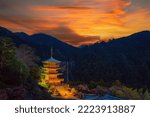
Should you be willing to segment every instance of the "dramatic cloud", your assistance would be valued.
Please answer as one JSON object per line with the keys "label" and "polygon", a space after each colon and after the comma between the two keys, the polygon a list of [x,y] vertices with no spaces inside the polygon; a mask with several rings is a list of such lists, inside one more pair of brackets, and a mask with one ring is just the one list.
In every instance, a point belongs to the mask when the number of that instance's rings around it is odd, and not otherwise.
{"label": "dramatic cloud", "polygon": [[95,42],[99,40],[106,40],[110,38],[117,37],[125,36],[138,31],[145,30],[150,30],[150,3],[146,0],[87,0],[31,0],[27,0],[23,1],[17,0],[1,0],[0,3],[1,10],[0,11],[0,25],[6,27],[15,31],[24,31],[30,34],[34,33],[43,32],[54,36],[66,42],[71,44],[76,45],[91,43]]}
{"label": "dramatic cloud", "polygon": [[76,33],[71,29],[67,27],[62,27],[64,26],[60,27],[60,26],[55,28],[47,30],[43,30],[41,31],[48,34],[52,34],[57,37],[70,44],[79,45],[87,44],[95,42],[100,41],[100,40],[99,36],[83,36],[79,35]]}

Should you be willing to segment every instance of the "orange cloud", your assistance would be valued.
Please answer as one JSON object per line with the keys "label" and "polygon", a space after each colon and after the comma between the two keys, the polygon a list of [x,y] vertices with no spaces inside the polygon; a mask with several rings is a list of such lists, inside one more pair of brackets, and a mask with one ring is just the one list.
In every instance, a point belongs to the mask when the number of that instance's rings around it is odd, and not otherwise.
{"label": "orange cloud", "polygon": [[[133,9],[129,9],[134,6],[131,0],[70,0],[62,0],[61,2],[57,0],[55,1],[49,0],[51,4],[47,5],[42,5],[38,4],[30,5],[26,8],[28,12],[23,17],[21,12],[19,16],[9,16],[6,18],[0,19],[0,23],[5,25],[5,26],[9,27],[15,31],[24,31],[30,33],[30,34],[38,32],[43,32],[57,37],[66,42],[74,45],[78,45],[88,43],[92,43],[98,41],[99,39],[106,40],[110,38],[117,37],[125,36],[138,31],[145,30],[149,30],[150,26],[149,22],[150,20],[150,16],[149,9],[144,9],[141,7],[136,7]],[[47,1],[48,4],[48,0]]]}
{"label": "orange cloud", "polygon": [[[80,45],[92,43],[96,42],[100,40],[99,36],[83,36],[76,33],[71,29],[67,27],[63,26],[61,27],[57,27],[52,29],[46,30],[41,31],[44,32],[48,34],[50,33],[59,38],[60,39],[64,39],[62,40],[70,44],[76,45]],[[66,34],[67,32],[67,36]]]}
{"label": "orange cloud", "polygon": [[[53,18],[54,16],[60,19],[60,22],[64,22],[65,26],[67,26],[75,32],[80,35],[89,36],[100,36],[104,37],[107,35],[109,38],[108,32],[110,28],[116,27],[123,26],[123,23],[119,18],[127,12],[123,9],[127,6],[130,5],[130,2],[126,0],[93,0],[91,3],[91,0],[85,0],[87,1],[81,0],[83,1],[78,0],[78,2],[81,4],[76,4],[76,6],[52,6],[36,6],[31,8],[36,11],[37,11],[42,14],[42,13],[46,13],[47,15],[47,19],[49,18]],[[103,34],[100,35],[101,31]]]}

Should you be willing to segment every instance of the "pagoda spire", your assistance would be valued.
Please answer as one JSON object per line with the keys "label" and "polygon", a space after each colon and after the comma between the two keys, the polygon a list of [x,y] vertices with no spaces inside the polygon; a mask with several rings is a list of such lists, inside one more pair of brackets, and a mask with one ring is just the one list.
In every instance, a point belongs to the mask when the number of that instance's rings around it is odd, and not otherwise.
{"label": "pagoda spire", "polygon": [[51,46],[51,58],[53,58],[53,48]]}

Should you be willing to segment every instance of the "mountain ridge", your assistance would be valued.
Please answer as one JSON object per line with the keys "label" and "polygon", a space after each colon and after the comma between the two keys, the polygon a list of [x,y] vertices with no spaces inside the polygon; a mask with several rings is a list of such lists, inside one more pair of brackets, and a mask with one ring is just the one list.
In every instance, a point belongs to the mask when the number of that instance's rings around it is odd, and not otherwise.
{"label": "mountain ridge", "polygon": [[[126,37],[118,38],[118,39],[107,42],[96,43],[91,45],[80,47],[81,48],[74,47],[59,40],[50,36],[43,34],[27,35],[24,33],[12,33],[8,31],[10,30],[0,29],[0,36],[7,36],[13,39],[14,42],[20,44],[25,44],[30,46],[36,51],[36,55],[38,55],[41,59],[41,61],[49,58],[51,54],[50,54],[52,46],[54,49],[54,58],[64,61],[71,61],[71,70],[72,76],[69,80],[76,81],[81,81],[86,82],[94,80],[95,81],[103,80],[108,82],[110,83],[116,80],[119,80],[125,84],[137,88],[145,87],[149,87],[150,88],[150,57],[150,31],[144,31],[137,33],[135,33]],[[47,41],[43,41],[44,38]]]}
{"label": "mountain ridge", "polygon": [[[22,44],[23,44],[27,45],[31,47],[35,50],[36,50],[36,54],[42,58],[42,60],[44,60],[50,57],[51,48],[55,48],[52,50],[54,50],[56,54],[53,55],[57,57],[55,58],[66,59],[67,59],[67,57],[73,58],[71,57],[76,55],[76,51],[79,49],[75,47],[64,42],[63,42],[56,38],[52,36],[42,33],[38,33],[31,35],[29,35],[23,32],[13,32],[3,27],[0,27],[0,36],[3,36],[10,37],[17,46],[18,46]],[[60,57],[58,56],[62,56],[63,57]],[[58,54],[59,52],[59,55]]]}
{"label": "mountain ridge", "polygon": [[[73,46],[64,42],[59,39],[56,39],[58,38],[52,36],[48,34],[42,33],[37,33],[30,35],[26,34],[28,33],[22,32],[13,32],[8,29],[4,27],[0,26],[0,36],[10,36],[14,35],[21,39],[25,40],[26,39],[37,38],[37,40],[42,38],[47,40],[47,39],[56,41],[56,40],[60,42],[64,43],[70,46]],[[143,35],[146,36],[144,35],[149,35],[150,31],[150,30],[145,30],[141,31],[131,34],[127,36],[121,37],[111,40],[105,43],[109,43],[116,40],[129,39],[129,38],[133,39],[137,37],[142,37]],[[91,46],[98,43],[93,43],[94,44],[83,45],[83,47],[86,46]],[[82,49],[82,45],[80,45],[79,48],[81,47]],[[101,42],[99,43],[98,44],[101,44]],[[41,42],[44,40],[40,41]]]}

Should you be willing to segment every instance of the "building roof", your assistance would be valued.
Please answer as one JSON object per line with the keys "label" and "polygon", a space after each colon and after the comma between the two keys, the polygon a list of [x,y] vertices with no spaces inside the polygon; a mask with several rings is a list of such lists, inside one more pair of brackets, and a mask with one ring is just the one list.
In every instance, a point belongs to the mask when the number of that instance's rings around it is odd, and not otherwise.
{"label": "building roof", "polygon": [[51,62],[56,63],[60,63],[62,61],[57,60],[52,57],[51,58],[43,62]]}
{"label": "building roof", "polygon": [[51,58],[43,62],[47,62],[45,63],[50,62],[56,63],[60,63],[62,62],[53,58],[53,48],[51,48]]}

